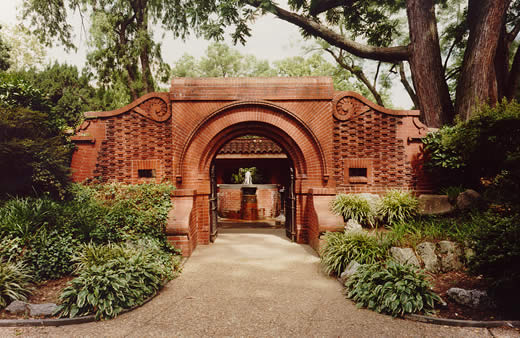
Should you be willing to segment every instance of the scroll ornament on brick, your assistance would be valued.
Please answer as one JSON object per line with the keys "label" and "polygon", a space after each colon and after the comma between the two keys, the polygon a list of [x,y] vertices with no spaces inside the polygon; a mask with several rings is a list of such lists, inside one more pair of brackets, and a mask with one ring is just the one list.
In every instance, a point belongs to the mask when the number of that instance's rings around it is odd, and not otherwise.
{"label": "scroll ornament on brick", "polygon": [[341,121],[345,121],[351,119],[355,117],[363,114],[369,111],[370,107],[365,104],[357,99],[349,96],[344,96],[333,99],[333,106],[334,112],[333,114],[335,118]]}
{"label": "scroll ornament on brick", "polygon": [[145,101],[137,106],[133,110],[137,113],[158,122],[164,122],[171,116],[167,108],[167,104],[162,99],[158,98],[152,98]]}

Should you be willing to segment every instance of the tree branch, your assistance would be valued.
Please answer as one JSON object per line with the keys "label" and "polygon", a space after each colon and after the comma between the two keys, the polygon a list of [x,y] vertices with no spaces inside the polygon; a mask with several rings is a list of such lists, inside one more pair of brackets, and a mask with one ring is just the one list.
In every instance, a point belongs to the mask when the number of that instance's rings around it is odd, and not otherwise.
{"label": "tree branch", "polygon": [[344,61],[341,57],[337,55],[330,49],[326,48],[325,51],[332,55],[338,64],[343,68],[347,70],[355,76],[360,81],[367,87],[374,97],[379,106],[385,106],[381,96],[376,89],[370,82],[361,69],[356,69],[348,64],[344,62]]}
{"label": "tree branch", "polygon": [[273,4],[266,8],[262,6],[262,2],[258,0],[246,0],[249,5],[258,8],[262,8],[283,20],[291,23],[301,28],[309,34],[321,38],[329,43],[354,55],[362,58],[385,62],[397,62],[409,59],[409,51],[407,46],[385,47],[377,47],[364,45],[348,39],[329,28],[309,18],[303,16],[283,9]]}
{"label": "tree branch", "polygon": [[419,101],[417,96],[414,90],[408,81],[408,80],[405,73],[404,67],[404,63],[400,61],[399,66],[399,71],[401,83],[402,83],[411,99],[416,109],[417,108],[419,107]]}
{"label": "tree branch", "polygon": [[320,14],[333,8],[341,6],[345,6],[352,3],[354,1],[350,0],[313,0],[310,5],[309,12],[312,16],[315,16]]}

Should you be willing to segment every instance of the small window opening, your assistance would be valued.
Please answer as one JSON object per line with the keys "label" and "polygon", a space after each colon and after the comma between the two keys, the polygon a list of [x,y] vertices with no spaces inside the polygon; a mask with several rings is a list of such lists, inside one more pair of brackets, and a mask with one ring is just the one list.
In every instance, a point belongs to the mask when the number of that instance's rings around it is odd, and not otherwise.
{"label": "small window opening", "polygon": [[141,178],[151,178],[155,177],[155,170],[151,169],[138,169],[138,177]]}
{"label": "small window opening", "polygon": [[349,176],[352,177],[367,177],[367,168],[349,168]]}

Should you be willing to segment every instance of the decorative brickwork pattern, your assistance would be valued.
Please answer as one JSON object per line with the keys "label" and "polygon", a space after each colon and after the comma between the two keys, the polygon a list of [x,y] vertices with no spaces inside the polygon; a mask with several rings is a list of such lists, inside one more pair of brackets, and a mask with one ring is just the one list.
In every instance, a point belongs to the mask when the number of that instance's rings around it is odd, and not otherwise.
{"label": "decorative brickwork pattern", "polygon": [[[411,189],[415,187],[417,180],[413,172],[411,162],[407,160],[405,145],[405,140],[397,137],[398,128],[402,125],[401,117],[384,114],[367,107],[365,112],[351,119],[334,121],[333,141],[334,145],[334,177],[337,183],[338,191],[347,193],[368,192],[381,193],[390,188]],[[367,168],[368,178],[367,182],[351,182],[348,173],[350,167],[357,168]]]}
{"label": "decorative brickwork pattern", "polygon": [[[133,183],[173,181],[171,134],[171,125],[167,123],[156,122],[136,113],[131,112],[104,120],[106,124],[106,139],[102,140],[95,171],[93,175],[99,177],[104,181],[117,181],[127,183]],[[155,169],[155,175],[154,179],[146,178],[138,178],[137,169]]]}
{"label": "decorative brickwork pattern", "polygon": [[[427,191],[432,188],[422,169],[422,152],[420,140],[429,131],[419,120],[419,112],[392,110],[376,105],[354,92],[334,92],[331,78],[321,77],[298,78],[174,79],[169,93],[149,93],[126,106],[110,112],[85,112],[87,120],[71,139],[78,145],[71,164],[74,181],[97,177],[103,180],[130,183],[172,181],[177,187],[172,203],[182,209],[170,211],[166,234],[171,242],[183,249],[183,255],[190,255],[198,244],[210,244],[210,211],[209,206],[210,184],[209,171],[220,152],[238,155],[236,137],[254,134],[270,140],[248,152],[280,152],[286,154],[283,167],[294,168],[294,193],[296,206],[295,225],[297,243],[309,243],[317,249],[322,231],[338,228],[336,217],[330,217],[329,202],[337,192],[372,192],[381,193],[390,188],[411,189],[417,191]],[[278,194],[264,196],[260,192],[257,205],[269,215],[268,207],[263,205],[279,205]]]}

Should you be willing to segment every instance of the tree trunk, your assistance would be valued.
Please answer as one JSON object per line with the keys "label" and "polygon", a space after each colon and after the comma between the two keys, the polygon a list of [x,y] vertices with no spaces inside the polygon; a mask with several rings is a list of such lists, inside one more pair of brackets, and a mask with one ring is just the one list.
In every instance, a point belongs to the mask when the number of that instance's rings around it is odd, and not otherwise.
{"label": "tree trunk", "polygon": [[502,32],[502,28],[504,24],[505,16],[510,0],[468,0],[468,8],[469,36],[465,52],[461,75],[457,86],[456,99],[456,113],[464,120],[469,119],[478,105],[485,103],[492,104],[496,103],[499,97],[498,88],[497,74],[495,66],[495,59],[501,35],[496,32]]}
{"label": "tree trunk", "polygon": [[131,100],[133,101],[140,97],[135,85],[137,79],[137,75],[134,70],[131,63],[127,60],[126,50],[128,42],[126,35],[126,31],[128,23],[126,21],[121,23],[121,27],[119,31],[119,43],[118,58],[122,65],[124,65],[124,69],[126,70],[127,86],[130,92]]}
{"label": "tree trunk", "polygon": [[518,88],[520,84],[520,48],[518,48],[515,53],[514,59],[509,73],[507,86],[505,94],[508,100],[512,100],[516,95]]}
{"label": "tree trunk", "polygon": [[141,42],[140,51],[140,56],[142,75],[143,80],[146,93],[154,92],[154,83],[153,76],[151,70],[150,61],[149,57],[151,46],[151,42],[149,36],[148,28],[147,1],[136,1],[134,8],[136,15],[137,30],[145,34],[146,36],[146,41]]}
{"label": "tree trunk", "polygon": [[410,43],[409,47],[410,55],[409,63],[416,94],[418,98],[419,108],[423,113],[425,118],[424,123],[431,127],[439,127],[452,121],[454,114],[448,87],[444,77],[441,55],[436,22],[434,0],[407,0],[406,4],[410,35]]}
{"label": "tree trunk", "polygon": [[504,97],[507,90],[507,86],[509,74],[509,51],[511,44],[509,41],[508,36],[505,25],[502,25],[500,36],[498,43],[494,61],[495,72],[497,80],[497,97],[499,98]]}

